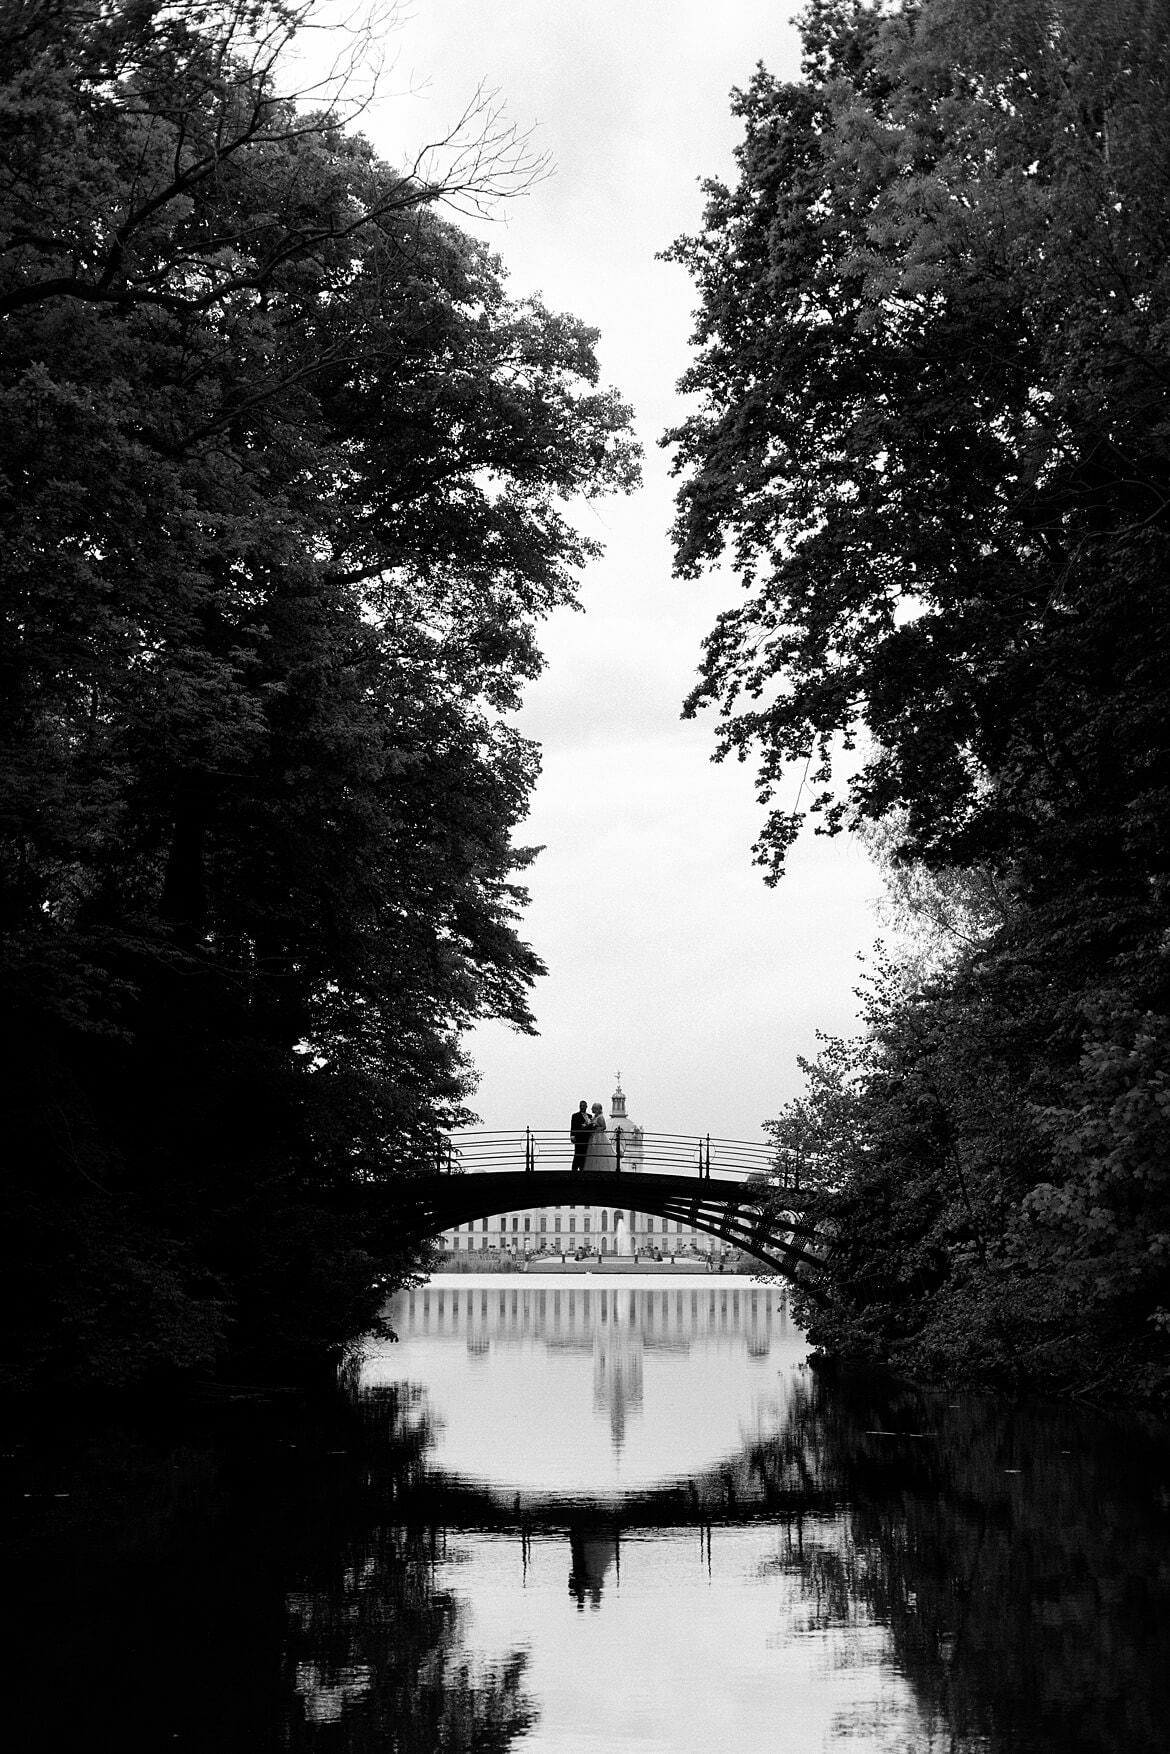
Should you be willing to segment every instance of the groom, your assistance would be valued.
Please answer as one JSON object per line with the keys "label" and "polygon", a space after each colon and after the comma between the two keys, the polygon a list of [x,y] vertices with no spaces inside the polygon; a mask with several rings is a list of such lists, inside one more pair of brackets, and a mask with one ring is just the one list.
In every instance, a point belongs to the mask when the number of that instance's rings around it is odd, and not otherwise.
{"label": "groom", "polygon": [[588,1147],[590,1128],[588,1102],[583,1098],[570,1119],[570,1137],[573,1144],[573,1155],[570,1173],[576,1173],[583,1168]]}

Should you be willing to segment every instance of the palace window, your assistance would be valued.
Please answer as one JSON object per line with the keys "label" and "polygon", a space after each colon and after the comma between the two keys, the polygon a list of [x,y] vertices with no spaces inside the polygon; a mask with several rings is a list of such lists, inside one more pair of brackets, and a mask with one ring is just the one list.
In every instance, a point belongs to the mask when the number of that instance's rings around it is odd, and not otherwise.
{"label": "palace window", "polygon": [[575,1233],[576,1225],[576,1221],[575,1214],[570,1213],[568,1226],[570,1234]]}
{"label": "palace window", "polygon": [[525,1214],[524,1221],[524,1228],[525,1232],[530,1232],[532,1227],[530,1214]]}
{"label": "palace window", "polygon": [[604,1210],[601,1215],[601,1227],[603,1231],[608,1229],[608,1210]]}
{"label": "palace window", "polygon": [[586,1213],[584,1219],[584,1230],[588,1233],[591,1228],[591,1218],[588,1212]]}

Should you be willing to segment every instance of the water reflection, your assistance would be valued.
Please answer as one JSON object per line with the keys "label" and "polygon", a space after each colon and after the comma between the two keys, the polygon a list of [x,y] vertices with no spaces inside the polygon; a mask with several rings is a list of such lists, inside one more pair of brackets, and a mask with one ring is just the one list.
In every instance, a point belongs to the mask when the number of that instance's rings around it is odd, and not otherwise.
{"label": "water reflection", "polygon": [[319,1749],[437,1754],[510,1748],[537,1717],[523,1647],[506,1639],[488,1657],[467,1644],[469,1606],[447,1576],[452,1550],[442,1529],[395,1518],[394,1506],[424,1470],[429,1434],[413,1393],[378,1395],[357,1407],[245,1404],[104,1427],[91,1415],[26,1421],[7,1446],[2,1554],[6,1595],[4,1740],[24,1754],[115,1743],[121,1754],[184,1750],[207,1754]]}
{"label": "water reflection", "polygon": [[806,1351],[775,1289],[745,1281],[658,1277],[648,1286],[626,1280],[591,1286],[502,1283],[486,1277],[441,1283],[393,1298],[386,1313],[402,1343],[372,1348],[361,1371],[363,1388],[394,1381],[409,1367],[442,1410],[431,1464],[448,1478],[476,1482],[505,1496],[544,1499],[645,1492],[674,1481],[680,1486],[777,1429],[783,1416],[787,1377]]}
{"label": "water reflection", "polygon": [[[124,1754],[175,1748],[210,1754],[283,1749],[362,1754],[523,1750],[523,1754],[681,1754],[854,1751],[880,1754],[1151,1754],[1164,1748],[1170,1701],[1164,1656],[1170,1625],[1170,1447],[1164,1427],[1059,1405],[933,1394],[868,1376],[828,1378],[801,1367],[800,1346],[766,1287],[718,1287],[714,1324],[706,1285],[696,1305],[623,1295],[573,1306],[507,1299],[502,1311],[445,1297],[401,1314],[402,1343],[372,1355],[364,1393],[348,1407],[237,1405],[114,1426],[83,1413],[19,1431],[9,1453],[3,1557],[8,1595],[6,1742],[23,1750],[56,1751],[114,1735]],[[450,1467],[472,1453],[460,1399],[479,1381],[483,1470]],[[531,1445],[555,1454],[557,1477],[542,1483]],[[554,1452],[555,1418],[570,1421]]]}
{"label": "water reflection", "polygon": [[[868,1375],[829,1380],[801,1369],[801,1346],[766,1288],[695,1287],[641,1292],[626,1284],[607,1294],[560,1294],[460,1287],[395,1309],[405,1344],[392,1361],[402,1373],[418,1367],[434,1417],[429,1483],[465,1530],[459,1583],[475,1606],[474,1637],[486,1653],[507,1625],[529,1640],[541,1720],[526,1748],[771,1746],[782,1722],[787,1746],[1038,1754],[1163,1748],[1167,1692],[1160,1661],[1170,1609],[1170,1539],[1164,1483],[1170,1452],[1164,1428],[1057,1405],[931,1394]],[[491,1360],[497,1424],[475,1448],[462,1416],[467,1345]],[[583,1651],[554,1608],[567,1574],[571,1607],[597,1624],[588,1730],[575,1723]],[[570,1403],[542,1370],[569,1350],[590,1367]],[[524,1551],[523,1584],[501,1575],[499,1545],[509,1529]],[[691,1359],[679,1381],[685,1421],[664,1390],[672,1355]],[[629,1728],[650,1671],[658,1715]],[[587,1487],[564,1488],[573,1469],[551,1437],[557,1429]],[[736,1739],[725,1733],[732,1688],[719,1677],[735,1676]],[[636,1442],[641,1466],[621,1466]]]}
{"label": "water reflection", "polygon": [[612,1522],[590,1519],[573,1519],[569,1525],[569,1544],[571,1559],[569,1574],[569,1591],[582,1612],[588,1602],[593,1609],[599,1609],[606,1578],[612,1566],[616,1582],[620,1582],[620,1528]]}
{"label": "water reflection", "polygon": [[961,1748],[1098,1751],[1163,1748],[1170,1709],[1170,1681],[1164,1659],[1170,1627],[1170,1451],[1165,1426],[1049,1403],[1018,1403],[994,1396],[955,1398],[850,1375],[796,1386],[784,1440],[850,1505],[844,1542],[808,1539],[798,1560],[803,1586],[818,1623],[843,1625],[861,1604],[890,1628],[894,1657],[911,1681],[927,1721],[942,1726]]}

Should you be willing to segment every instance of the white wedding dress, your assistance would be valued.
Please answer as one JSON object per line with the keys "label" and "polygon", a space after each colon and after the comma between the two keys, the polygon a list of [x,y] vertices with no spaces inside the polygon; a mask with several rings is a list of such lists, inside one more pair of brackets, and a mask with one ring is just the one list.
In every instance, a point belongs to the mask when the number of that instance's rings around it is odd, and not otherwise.
{"label": "white wedding dress", "polygon": [[607,1131],[605,1122],[602,1118],[591,1130],[589,1140],[585,1166],[587,1170],[597,1172],[613,1172],[616,1167],[616,1153],[614,1145]]}

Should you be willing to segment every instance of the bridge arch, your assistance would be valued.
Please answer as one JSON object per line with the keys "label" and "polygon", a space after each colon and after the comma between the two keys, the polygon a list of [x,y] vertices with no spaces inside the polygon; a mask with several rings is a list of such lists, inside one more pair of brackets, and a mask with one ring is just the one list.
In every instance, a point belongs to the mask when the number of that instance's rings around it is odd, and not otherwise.
{"label": "bridge arch", "polygon": [[824,1240],[804,1212],[799,1193],[789,1192],[778,1206],[775,1188],[755,1178],[685,1175],[647,1171],[629,1174],[530,1169],[458,1171],[417,1178],[397,1199],[405,1232],[418,1241],[433,1238],[448,1229],[531,1208],[573,1205],[607,1211],[639,1212],[681,1222],[717,1240],[728,1242],[759,1261],[762,1268],[812,1290],[825,1249]]}

